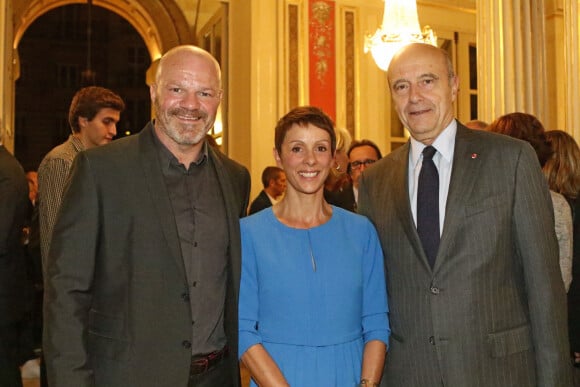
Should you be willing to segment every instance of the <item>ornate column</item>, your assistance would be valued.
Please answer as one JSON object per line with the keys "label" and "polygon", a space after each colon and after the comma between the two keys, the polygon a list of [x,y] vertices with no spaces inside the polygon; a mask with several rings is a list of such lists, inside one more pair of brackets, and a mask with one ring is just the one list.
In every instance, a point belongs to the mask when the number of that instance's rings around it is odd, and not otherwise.
{"label": "ornate column", "polygon": [[263,167],[275,164],[272,151],[274,142],[274,127],[280,115],[280,108],[278,70],[280,61],[279,26],[281,22],[279,16],[281,2],[269,0],[230,0],[229,4],[228,43],[228,134],[227,151],[229,156],[246,166],[251,171],[252,185],[252,200],[262,188],[260,180]]}
{"label": "ornate column", "polygon": [[478,65],[478,88],[480,95],[479,117],[489,122],[501,115],[516,111],[526,112],[535,115],[549,127],[553,119],[548,103],[547,88],[544,13],[544,0],[489,0],[485,2],[478,2],[477,17]]}
{"label": "ornate column", "polygon": [[569,133],[580,143],[580,110],[578,105],[580,100],[580,86],[578,80],[578,75],[580,71],[580,46],[579,37],[580,33],[579,16],[580,11],[577,0],[564,0],[564,33],[569,35],[565,37],[565,77],[561,81],[565,84],[566,96],[564,109],[565,113],[565,130]]}
{"label": "ornate column", "polygon": [[5,6],[0,7],[0,31],[2,31],[0,39],[0,138],[3,144],[10,152],[14,152],[14,107],[15,93],[14,82],[15,72],[19,70],[15,61],[15,52],[12,45],[13,39],[13,22],[12,18],[13,12],[13,0],[7,0]]}

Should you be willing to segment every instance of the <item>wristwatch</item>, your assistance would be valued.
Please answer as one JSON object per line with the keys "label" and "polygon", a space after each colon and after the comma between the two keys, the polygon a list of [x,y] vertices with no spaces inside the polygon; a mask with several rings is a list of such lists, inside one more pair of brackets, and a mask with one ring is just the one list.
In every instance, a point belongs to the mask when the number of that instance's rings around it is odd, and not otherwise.
{"label": "wristwatch", "polygon": [[370,379],[362,379],[360,382],[360,387],[379,387],[379,384],[369,380]]}

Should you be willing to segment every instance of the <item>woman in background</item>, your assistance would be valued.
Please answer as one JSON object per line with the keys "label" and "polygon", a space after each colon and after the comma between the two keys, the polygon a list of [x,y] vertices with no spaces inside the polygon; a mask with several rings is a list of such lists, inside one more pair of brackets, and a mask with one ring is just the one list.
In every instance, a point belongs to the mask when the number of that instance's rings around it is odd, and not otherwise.
{"label": "woman in background", "polygon": [[242,246],[242,269],[239,304],[239,355],[253,378],[252,386],[321,386],[330,387],[377,386],[380,381],[390,332],[387,315],[387,303],[382,251],[375,229],[368,219],[329,204],[323,198],[324,183],[332,167],[335,153],[336,139],[332,120],[316,107],[298,107],[282,117],[276,126],[274,157],[287,176],[286,197],[272,207],[241,220]]}
{"label": "woman in background", "polygon": [[547,161],[543,169],[549,185],[550,189],[563,195],[571,206],[573,218],[573,248],[572,281],[568,294],[568,312],[570,345],[573,358],[573,362],[576,367],[580,367],[580,197],[580,149],[574,138],[564,131],[558,130],[546,131],[546,136],[555,153]]}
{"label": "woman in background", "polygon": [[[504,134],[522,140],[527,141],[535,150],[541,167],[543,168],[547,161],[554,153],[552,147],[545,134],[545,130],[541,122],[533,115],[519,112],[515,112],[500,117],[493,122],[488,128],[489,131]],[[568,292],[572,279],[572,240],[573,230],[571,210],[565,198],[560,194],[552,190],[550,190],[554,210],[555,226],[555,232],[558,240],[559,250],[559,262],[563,281],[566,292]]]}
{"label": "woman in background", "polygon": [[335,128],[336,142],[336,147],[333,164],[325,182],[325,189],[329,192],[339,192],[346,188],[350,185],[350,178],[347,172],[349,161],[348,157],[346,153],[349,148],[352,141],[350,133],[345,128]]}

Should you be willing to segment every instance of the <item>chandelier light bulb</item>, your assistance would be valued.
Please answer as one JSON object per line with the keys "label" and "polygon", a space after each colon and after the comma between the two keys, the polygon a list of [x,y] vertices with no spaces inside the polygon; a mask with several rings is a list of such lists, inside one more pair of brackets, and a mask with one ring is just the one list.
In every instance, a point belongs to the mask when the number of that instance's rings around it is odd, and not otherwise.
{"label": "chandelier light bulb", "polygon": [[374,35],[366,35],[365,40],[364,53],[370,52],[378,67],[386,72],[393,56],[399,49],[408,44],[413,43],[424,43],[437,46],[437,38],[433,30],[428,25],[421,31],[418,19],[416,1],[414,0],[385,0],[385,4],[381,28],[376,31]]}

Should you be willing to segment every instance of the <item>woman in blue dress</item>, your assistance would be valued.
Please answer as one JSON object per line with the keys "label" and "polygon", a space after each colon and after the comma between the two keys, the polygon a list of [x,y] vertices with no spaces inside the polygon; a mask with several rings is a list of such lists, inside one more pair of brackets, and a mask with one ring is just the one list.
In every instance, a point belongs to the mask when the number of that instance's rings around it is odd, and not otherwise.
{"label": "woman in blue dress", "polygon": [[330,205],[323,198],[323,185],[333,163],[336,141],[332,120],[317,107],[298,107],[282,117],[276,126],[274,157],[287,176],[287,189],[284,198],[273,206],[241,220],[242,244],[242,269],[239,304],[239,356],[252,375],[252,386],[284,386],[303,387],[318,386],[333,387],[376,386],[380,382],[390,333],[382,251],[373,225],[364,217]]}

